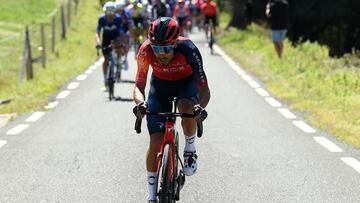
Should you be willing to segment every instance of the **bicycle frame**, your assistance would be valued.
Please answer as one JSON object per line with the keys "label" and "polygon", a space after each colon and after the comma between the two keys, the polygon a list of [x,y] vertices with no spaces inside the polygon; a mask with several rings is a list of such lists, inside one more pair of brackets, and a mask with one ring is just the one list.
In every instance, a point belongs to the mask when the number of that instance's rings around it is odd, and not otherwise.
{"label": "bicycle frame", "polygon": [[[194,118],[195,114],[178,113],[176,112],[177,106],[177,100],[178,99],[174,98],[171,112],[150,112],[146,111],[145,114],[150,115],[158,115],[166,117],[165,126],[165,132],[163,142],[161,145],[160,153],[158,154],[157,159],[158,167],[157,165],[158,179],[156,182],[157,194],[161,203],[163,199],[166,202],[174,202],[179,199],[179,193],[181,188],[185,181],[185,176],[178,167],[178,160],[183,168],[183,164],[181,159],[178,154],[177,144],[178,140],[178,134],[175,128],[176,117],[183,117]],[[137,133],[141,133],[141,118],[136,118],[135,129]],[[198,131],[197,137],[201,137],[203,131],[202,122],[201,120],[197,123]],[[169,145],[169,155],[165,150]],[[166,174],[164,179],[163,174],[164,169]],[[165,159],[166,163],[163,163],[163,158],[166,157]],[[159,181],[166,181],[166,183],[161,182],[161,186]],[[160,190],[165,188],[166,190],[165,192]],[[171,190],[169,195],[169,189]],[[161,195],[166,195],[165,197]]]}

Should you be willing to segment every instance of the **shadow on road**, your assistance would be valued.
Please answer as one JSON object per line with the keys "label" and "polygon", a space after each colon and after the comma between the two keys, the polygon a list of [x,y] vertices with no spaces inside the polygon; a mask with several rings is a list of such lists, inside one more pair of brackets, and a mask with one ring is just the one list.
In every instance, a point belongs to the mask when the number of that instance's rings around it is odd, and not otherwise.
{"label": "shadow on road", "polygon": [[125,98],[119,97],[115,97],[115,101],[128,102],[133,102],[133,99],[131,98]]}
{"label": "shadow on road", "polygon": [[122,83],[135,84],[135,81],[131,80],[121,80],[121,84]]}

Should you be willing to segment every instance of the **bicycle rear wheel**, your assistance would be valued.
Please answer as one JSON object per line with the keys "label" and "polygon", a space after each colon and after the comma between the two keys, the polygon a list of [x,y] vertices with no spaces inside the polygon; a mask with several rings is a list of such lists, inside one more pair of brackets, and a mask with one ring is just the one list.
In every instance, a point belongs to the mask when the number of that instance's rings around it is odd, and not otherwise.
{"label": "bicycle rear wheel", "polygon": [[171,157],[170,149],[170,145],[166,144],[164,147],[162,158],[159,169],[158,188],[159,203],[169,203],[174,202],[173,198],[172,197],[172,187],[173,177],[171,171],[172,167],[170,161],[170,155]]}
{"label": "bicycle rear wheel", "polygon": [[111,63],[108,68],[108,80],[109,96],[109,97],[110,102],[113,98],[114,100],[114,82],[115,84],[114,75],[114,69],[113,71],[114,67],[112,66],[114,66],[112,61],[109,61],[109,63]]}

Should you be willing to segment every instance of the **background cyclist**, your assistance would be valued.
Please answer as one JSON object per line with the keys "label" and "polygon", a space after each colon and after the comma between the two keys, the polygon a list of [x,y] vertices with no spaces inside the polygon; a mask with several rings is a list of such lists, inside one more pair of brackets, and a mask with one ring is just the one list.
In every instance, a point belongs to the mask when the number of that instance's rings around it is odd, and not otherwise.
{"label": "background cyclist", "polygon": [[[103,66],[104,86],[103,90],[107,90],[107,70],[109,62],[108,59],[109,54],[111,54],[111,49],[107,48],[113,40],[118,56],[122,55],[121,54],[119,35],[123,32],[121,17],[115,14],[116,8],[115,2],[109,2],[104,3],[103,9],[105,13],[98,18],[98,22],[96,34],[96,47],[99,48],[103,47],[102,51],[104,58]],[[103,30],[102,39],[100,36]]]}
{"label": "background cyclist", "polygon": [[130,46],[130,28],[132,24],[132,20],[131,15],[127,8],[125,8],[125,0],[118,0],[114,3],[116,4],[117,13],[120,17],[122,21],[122,26],[124,30],[124,34],[121,34],[120,37],[122,45],[124,45],[125,57],[125,65],[124,69],[127,70],[128,68],[127,54],[128,54]]}
{"label": "background cyclist", "polygon": [[173,18],[177,19],[178,23],[180,27],[180,35],[183,36],[187,36],[187,21],[189,20],[190,14],[190,10],[189,6],[185,5],[185,0],[179,0],[178,3],[178,5],[176,5],[173,15]]}
{"label": "background cyclist", "polygon": [[[142,117],[140,107],[156,112],[170,112],[172,100],[175,96],[179,98],[178,107],[179,112],[184,113],[193,113],[194,109],[205,107],[208,103],[210,99],[210,91],[208,87],[207,78],[204,71],[201,54],[197,48],[191,40],[187,38],[179,37],[179,27],[177,23],[174,19],[167,17],[162,17],[152,22],[149,29],[148,38],[142,45],[137,56],[137,68],[136,84],[133,93],[133,98],[137,105],[135,109],[137,112],[137,116]],[[163,139],[165,130],[164,125],[165,118],[158,116],[148,116],[147,117],[147,125],[150,136],[150,141],[147,153],[146,165],[148,173],[148,201],[156,201],[156,197],[157,163],[156,158],[161,146]],[[183,118],[181,123],[185,137],[184,160],[184,171],[185,175],[192,175],[196,172],[197,166],[197,157],[195,145],[196,127],[196,120],[192,118]],[[149,66],[153,67],[147,103],[145,101],[145,88]]]}
{"label": "background cyclist", "polygon": [[201,10],[203,15],[204,15],[204,21],[205,31],[207,42],[208,40],[208,34],[209,22],[211,21],[213,25],[213,32],[216,33],[216,28],[218,25],[218,17],[217,13],[218,13],[217,9],[217,5],[214,1],[210,0],[204,0],[204,1],[201,6]]}

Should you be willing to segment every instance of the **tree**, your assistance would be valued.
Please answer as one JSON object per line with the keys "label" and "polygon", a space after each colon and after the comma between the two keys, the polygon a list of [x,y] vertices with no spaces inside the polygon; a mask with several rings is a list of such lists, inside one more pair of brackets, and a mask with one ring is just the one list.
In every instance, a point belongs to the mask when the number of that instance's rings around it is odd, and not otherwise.
{"label": "tree", "polygon": [[246,24],[245,7],[247,0],[232,0],[232,7],[233,9],[232,18],[230,22],[227,27],[227,29],[230,27],[234,27],[242,29],[246,29]]}

